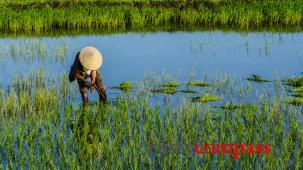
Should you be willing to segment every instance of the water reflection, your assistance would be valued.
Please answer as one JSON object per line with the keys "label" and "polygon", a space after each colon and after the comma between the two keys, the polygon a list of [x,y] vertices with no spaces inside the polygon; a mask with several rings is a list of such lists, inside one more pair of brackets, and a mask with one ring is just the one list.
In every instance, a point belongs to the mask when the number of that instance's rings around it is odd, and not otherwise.
{"label": "water reflection", "polygon": [[167,72],[177,74],[181,81],[185,81],[193,73],[201,77],[206,71],[210,75],[223,73],[230,74],[243,78],[253,74],[257,74],[268,79],[274,78],[275,74],[282,75],[299,75],[303,67],[302,59],[303,53],[303,33],[246,33],[224,32],[215,31],[213,32],[184,32],[166,33],[164,32],[139,34],[135,33],[108,35],[93,35],[77,36],[73,37],[65,36],[57,38],[45,37],[32,37],[8,38],[0,39],[0,61],[3,68],[5,68],[2,74],[10,77],[20,72],[25,73],[38,68],[43,68],[55,74],[67,71],[72,63],[74,56],[82,47],[91,45],[97,47],[104,54],[104,65],[100,68],[105,80],[111,87],[128,80],[136,80],[143,77],[143,73],[149,71],[158,73]]}

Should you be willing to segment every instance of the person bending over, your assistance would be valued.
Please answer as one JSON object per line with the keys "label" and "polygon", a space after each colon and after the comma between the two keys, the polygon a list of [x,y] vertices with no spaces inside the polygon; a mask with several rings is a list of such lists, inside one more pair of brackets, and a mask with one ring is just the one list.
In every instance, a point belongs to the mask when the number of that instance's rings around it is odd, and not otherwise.
{"label": "person bending over", "polygon": [[[102,60],[102,55],[96,48],[92,47],[85,47],[78,52],[75,57],[74,63],[71,67],[69,75],[69,81],[72,82],[75,80],[77,80],[84,105],[88,104],[88,89],[92,92],[95,88],[96,89],[99,95],[99,99],[101,103],[105,103],[107,100],[106,90],[104,85],[103,82],[101,75],[98,70],[101,67],[103,59]],[[92,81],[87,81],[88,78],[92,79],[90,80]]]}

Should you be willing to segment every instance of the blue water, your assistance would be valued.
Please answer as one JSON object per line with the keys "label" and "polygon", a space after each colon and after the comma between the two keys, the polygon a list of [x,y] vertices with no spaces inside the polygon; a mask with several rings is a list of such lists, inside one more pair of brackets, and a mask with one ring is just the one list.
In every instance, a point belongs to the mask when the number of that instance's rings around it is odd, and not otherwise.
{"label": "blue water", "polygon": [[[58,75],[64,72],[68,72],[76,54],[80,49],[86,46],[94,46],[100,50],[103,55],[103,64],[100,70],[107,87],[111,87],[127,80],[134,82],[143,78],[144,74],[152,72],[159,75],[166,72],[176,77],[181,81],[186,81],[194,73],[197,78],[201,78],[207,71],[208,76],[227,74],[243,79],[253,74],[258,74],[267,79],[272,79],[277,76],[282,77],[300,75],[303,69],[303,33],[272,33],[268,32],[254,33],[244,33],[214,31],[210,32],[177,32],[169,33],[165,32],[151,33],[134,33],[103,35],[88,35],[72,36],[50,37],[30,37],[4,38],[0,39],[0,62],[1,68],[0,81],[5,84],[12,76],[21,72],[25,74],[38,68],[43,68],[54,75]],[[28,49],[33,48],[40,48],[46,51],[45,59],[40,59]],[[56,55],[60,55],[60,51],[64,46],[63,60],[58,59],[50,59]],[[21,53],[13,58],[12,49],[19,49]]]}

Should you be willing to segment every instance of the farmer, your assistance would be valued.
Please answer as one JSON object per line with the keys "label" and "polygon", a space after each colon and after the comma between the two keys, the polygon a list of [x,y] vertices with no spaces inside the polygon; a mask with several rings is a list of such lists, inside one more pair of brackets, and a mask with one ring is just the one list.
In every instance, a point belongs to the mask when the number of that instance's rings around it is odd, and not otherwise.
{"label": "farmer", "polygon": [[[101,103],[103,103],[107,101],[106,90],[104,85],[103,84],[102,78],[98,70],[101,67],[102,63],[102,56],[101,54],[96,48],[92,47],[86,47],[77,53],[69,74],[69,81],[72,82],[75,80],[77,80],[79,87],[80,92],[82,96],[83,103],[85,106],[88,102],[88,96],[87,94],[88,90],[93,91],[93,89],[96,89],[99,94],[99,99]],[[92,79],[91,80],[90,84],[86,79],[88,78]]]}

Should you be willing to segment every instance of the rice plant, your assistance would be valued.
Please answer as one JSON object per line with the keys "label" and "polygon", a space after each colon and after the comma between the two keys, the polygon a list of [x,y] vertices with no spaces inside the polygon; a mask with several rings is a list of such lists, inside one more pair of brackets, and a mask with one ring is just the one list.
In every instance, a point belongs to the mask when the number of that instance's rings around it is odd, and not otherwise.
{"label": "rice plant", "polygon": [[196,1],[107,1],[85,1],[81,0],[77,1],[36,1],[32,0],[27,2],[19,1],[11,1],[0,3],[0,27],[1,33],[31,33],[38,34],[61,30],[69,30],[69,32],[77,32],[82,31],[91,32],[101,30],[104,32],[112,32],[139,31],[146,30],[150,31],[155,30],[188,30],[216,28],[224,28],[246,30],[258,30],[263,29],[278,30],[282,28],[285,30],[302,30],[302,18],[303,4],[301,0],[284,1],[280,0],[276,1],[272,1],[268,0],[264,1],[249,1],[243,0],[235,2],[233,0],[227,1],[210,1],[206,0]]}
{"label": "rice plant", "polygon": [[[222,106],[218,100],[210,103],[192,102],[187,95],[180,98],[178,104],[169,101],[164,105],[160,103],[153,103],[153,95],[148,91],[142,92],[140,88],[146,89],[148,83],[143,87],[136,87],[132,93],[122,93],[105,105],[94,102],[85,107],[74,102],[73,98],[77,89],[69,86],[66,75],[60,76],[51,76],[42,70],[27,75],[16,75],[12,80],[8,88],[2,87],[0,91],[0,130],[0,158],[2,167],[12,169],[16,168],[33,169],[47,168],[52,169],[79,169],[90,168],[97,169],[132,168],[136,169],[157,168],[161,169],[168,168],[196,169],[207,168],[215,169],[222,168],[269,168],[302,169],[303,143],[303,131],[302,106],[293,106],[284,102],[283,96],[272,97],[271,92],[265,90],[254,99],[253,103],[246,103],[238,93],[243,85],[245,90],[241,92],[248,98],[256,95],[248,89],[249,84],[242,84],[238,82],[235,88],[234,79],[227,77],[219,77],[213,80],[206,80],[213,85],[209,87],[196,87],[215,95],[220,96],[224,102]],[[239,154],[237,161],[232,154],[218,155],[204,154],[200,155],[195,152],[195,145],[200,143],[211,144],[220,144],[224,143],[235,144],[269,144],[271,152],[267,154]],[[168,95],[172,99],[175,95]],[[207,93],[200,90],[198,93]]]}

